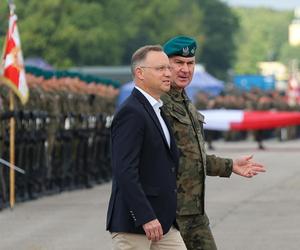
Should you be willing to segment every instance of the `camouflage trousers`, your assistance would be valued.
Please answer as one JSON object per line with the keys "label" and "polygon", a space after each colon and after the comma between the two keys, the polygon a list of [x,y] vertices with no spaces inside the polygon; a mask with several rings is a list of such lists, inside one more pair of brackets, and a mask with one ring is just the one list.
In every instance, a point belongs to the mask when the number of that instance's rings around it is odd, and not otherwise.
{"label": "camouflage trousers", "polygon": [[209,224],[209,220],[206,214],[203,215],[198,214],[194,215],[177,215],[177,222],[182,236],[188,250],[218,250],[212,234]]}

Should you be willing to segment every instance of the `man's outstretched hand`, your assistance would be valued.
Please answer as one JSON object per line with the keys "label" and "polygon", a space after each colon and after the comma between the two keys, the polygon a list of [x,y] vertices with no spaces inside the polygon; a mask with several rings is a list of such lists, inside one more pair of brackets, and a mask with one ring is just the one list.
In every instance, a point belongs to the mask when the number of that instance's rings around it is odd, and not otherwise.
{"label": "man's outstretched hand", "polygon": [[250,178],[256,175],[260,172],[264,172],[266,171],[264,166],[261,164],[252,161],[253,155],[249,156],[247,156],[233,160],[233,172],[238,175],[248,178]]}

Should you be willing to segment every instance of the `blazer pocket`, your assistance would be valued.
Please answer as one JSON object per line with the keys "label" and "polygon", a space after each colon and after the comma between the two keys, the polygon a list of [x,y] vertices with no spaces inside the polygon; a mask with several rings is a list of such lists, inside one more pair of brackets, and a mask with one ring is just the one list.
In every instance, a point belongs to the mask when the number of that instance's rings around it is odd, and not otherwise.
{"label": "blazer pocket", "polygon": [[144,186],[143,189],[147,197],[148,196],[159,196],[159,193],[160,189],[158,187]]}

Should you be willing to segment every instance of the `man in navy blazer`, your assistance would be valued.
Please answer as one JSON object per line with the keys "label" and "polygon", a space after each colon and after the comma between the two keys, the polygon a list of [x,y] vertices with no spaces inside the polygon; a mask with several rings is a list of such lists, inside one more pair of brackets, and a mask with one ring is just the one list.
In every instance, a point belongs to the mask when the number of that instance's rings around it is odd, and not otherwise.
{"label": "man in navy blazer", "polygon": [[160,110],[162,103],[159,97],[170,89],[170,78],[171,74],[169,60],[160,45],[149,45],[138,49],[132,56],[131,66],[135,87],[132,93],[115,114],[111,128],[111,137],[112,169],[113,175],[112,188],[107,217],[107,228],[112,234],[113,249],[117,250],[126,249],[162,249],[171,249],[182,250],[186,249],[179,232],[176,227],[176,197],[177,193],[176,182],[176,175],[178,164],[178,151],[174,141],[173,135],[168,124]]}

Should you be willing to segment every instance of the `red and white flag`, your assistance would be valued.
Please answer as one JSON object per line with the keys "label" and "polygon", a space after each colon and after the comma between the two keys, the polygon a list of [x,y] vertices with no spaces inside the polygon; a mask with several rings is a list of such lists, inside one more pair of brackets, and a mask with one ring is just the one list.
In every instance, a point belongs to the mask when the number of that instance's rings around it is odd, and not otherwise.
{"label": "red and white flag", "polygon": [[9,26],[7,34],[6,39],[4,50],[2,66],[3,66],[3,79],[6,84],[12,89],[21,100],[22,104],[26,103],[29,97],[29,90],[26,81],[25,71],[24,66],[24,62],[21,47],[20,38],[17,26],[17,17],[15,14],[11,14],[9,18]]}
{"label": "red and white flag", "polygon": [[300,125],[300,112],[268,111],[253,111],[235,110],[218,109],[214,110],[203,110],[199,112],[205,117],[204,122],[205,120],[204,128],[208,130],[228,131],[229,130],[253,130],[270,129],[284,127],[289,126]]}

